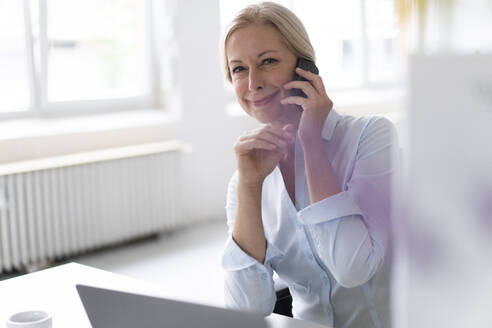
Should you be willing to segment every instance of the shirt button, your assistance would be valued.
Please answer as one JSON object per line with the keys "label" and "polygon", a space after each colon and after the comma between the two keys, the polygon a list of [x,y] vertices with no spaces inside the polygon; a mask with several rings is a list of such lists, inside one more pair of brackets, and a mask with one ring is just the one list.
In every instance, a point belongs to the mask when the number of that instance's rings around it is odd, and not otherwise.
{"label": "shirt button", "polygon": [[261,275],[261,279],[264,280],[268,279],[267,278],[267,274],[266,273],[262,273]]}

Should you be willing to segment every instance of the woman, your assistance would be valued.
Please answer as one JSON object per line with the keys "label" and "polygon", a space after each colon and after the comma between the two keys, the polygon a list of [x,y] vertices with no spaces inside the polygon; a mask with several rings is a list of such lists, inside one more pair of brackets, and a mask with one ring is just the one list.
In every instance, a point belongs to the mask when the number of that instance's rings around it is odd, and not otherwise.
{"label": "woman", "polygon": [[[314,51],[302,23],[291,11],[275,3],[265,2],[242,9],[230,25],[223,40],[225,72],[235,91],[235,95],[243,110],[264,125],[254,130],[246,132],[239,138],[234,148],[238,167],[229,184],[226,209],[229,234],[222,261],[225,272],[225,302],[228,307],[270,315],[276,300],[272,276],[274,271],[288,286],[292,295],[294,317],[336,327],[389,327],[388,272],[391,180],[394,173],[392,157],[397,147],[394,128],[385,118],[356,118],[337,114],[325,89],[321,77],[295,67],[298,57],[315,61]],[[292,89],[301,89],[308,97],[291,96]],[[292,81],[295,72],[308,81]]]}

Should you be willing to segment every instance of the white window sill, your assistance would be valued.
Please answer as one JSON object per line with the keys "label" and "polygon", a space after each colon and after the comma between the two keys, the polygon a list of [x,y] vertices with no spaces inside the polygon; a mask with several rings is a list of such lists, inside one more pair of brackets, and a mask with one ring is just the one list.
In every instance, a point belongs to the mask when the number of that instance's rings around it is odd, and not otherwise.
{"label": "white window sill", "polygon": [[41,118],[31,118],[15,119],[0,121],[0,140],[2,141],[51,136],[70,135],[85,133],[107,131],[163,125],[176,122],[180,119],[177,114],[156,110],[145,110],[117,112],[71,117]]}
{"label": "white window sill", "polygon": [[176,126],[180,121],[179,111],[169,112],[164,112],[160,110],[136,110],[132,111],[105,113],[95,115],[46,118],[28,118],[0,121],[0,164],[39,159],[50,157],[90,151],[148,143],[153,143],[176,138],[172,131],[176,130]]}

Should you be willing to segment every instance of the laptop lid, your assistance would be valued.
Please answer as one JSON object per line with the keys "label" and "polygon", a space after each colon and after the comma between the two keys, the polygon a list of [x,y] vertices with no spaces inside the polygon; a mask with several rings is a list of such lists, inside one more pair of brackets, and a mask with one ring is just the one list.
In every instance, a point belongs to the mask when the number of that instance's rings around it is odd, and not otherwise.
{"label": "laptop lid", "polygon": [[168,328],[191,328],[195,327],[208,328],[228,328],[232,327],[243,328],[267,328],[264,318],[256,314],[185,302],[118,291],[82,285],[76,285],[76,287],[88,317],[93,328],[133,328],[137,327],[144,328],[157,327]]}

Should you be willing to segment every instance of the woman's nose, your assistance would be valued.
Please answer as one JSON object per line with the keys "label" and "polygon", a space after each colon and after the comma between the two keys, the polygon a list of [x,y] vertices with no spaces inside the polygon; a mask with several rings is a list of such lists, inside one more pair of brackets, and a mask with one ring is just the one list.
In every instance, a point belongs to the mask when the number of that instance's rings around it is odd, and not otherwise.
{"label": "woman's nose", "polygon": [[249,73],[249,90],[252,91],[256,91],[261,89],[264,87],[264,83],[262,74],[258,70],[252,69],[251,69]]}

